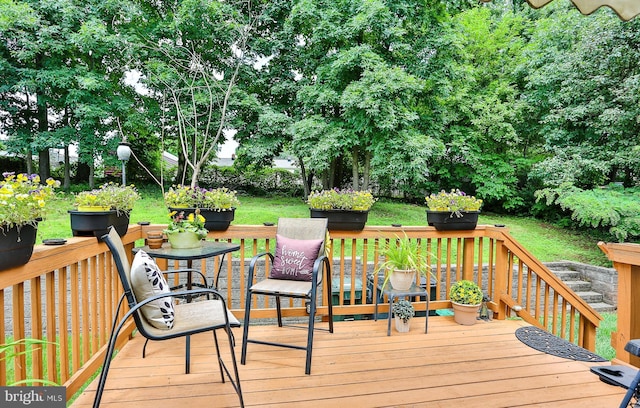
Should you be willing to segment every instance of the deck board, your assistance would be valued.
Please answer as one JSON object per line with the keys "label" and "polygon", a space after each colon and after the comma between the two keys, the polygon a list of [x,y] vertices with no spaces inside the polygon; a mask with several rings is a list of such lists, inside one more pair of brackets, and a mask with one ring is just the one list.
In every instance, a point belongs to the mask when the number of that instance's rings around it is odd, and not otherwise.
{"label": "deck board", "polygon": [[[428,334],[424,334],[424,320],[413,318],[411,332],[386,334],[386,321],[335,322],[335,334],[317,331],[311,376],[304,375],[304,351],[249,344],[247,364],[239,367],[246,407],[462,407],[557,407],[570,406],[610,407],[618,405],[624,394],[624,389],[602,383],[589,369],[595,363],[572,361],[533,350],[516,339],[514,331],[527,323],[516,320],[481,322],[473,326],[459,326],[448,316],[430,317]],[[230,384],[221,384],[210,333],[193,336],[191,374],[184,375],[184,343],[182,339],[150,343],[145,360],[141,358],[142,338],[136,337],[120,351],[112,364],[101,406],[122,408],[199,407],[238,407],[238,400]],[[251,326],[252,336],[305,343],[306,334],[304,330],[266,326]],[[96,387],[94,380],[73,404],[73,408],[91,407]],[[241,333],[239,329],[234,332],[237,340],[236,355],[239,360]],[[225,353],[228,348],[224,339],[220,346]]]}

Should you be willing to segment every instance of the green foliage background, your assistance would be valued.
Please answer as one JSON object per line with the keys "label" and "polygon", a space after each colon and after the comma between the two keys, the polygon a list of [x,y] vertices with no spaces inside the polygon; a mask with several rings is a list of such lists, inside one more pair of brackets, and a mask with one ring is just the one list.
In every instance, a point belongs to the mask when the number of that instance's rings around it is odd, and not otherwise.
{"label": "green foliage background", "polygon": [[[374,190],[374,194],[420,204],[428,193],[458,188],[485,200],[483,210],[503,214],[540,217],[568,228],[588,230],[601,238],[635,242],[640,238],[637,190],[640,184],[640,34],[640,19],[623,22],[607,8],[582,16],[569,1],[556,1],[536,11],[523,1],[363,0],[228,1],[192,0],[141,2],[129,0],[0,0],[0,126],[6,135],[3,148],[22,159],[21,166],[46,178],[53,171],[70,191],[80,182],[92,188],[103,174],[119,167],[113,153],[118,142],[126,136],[138,160],[128,162],[130,180],[143,184],[151,178],[142,165],[157,177],[163,170],[165,185],[189,178],[189,161],[208,148],[216,149],[216,128],[227,129],[240,144],[233,170],[211,170],[207,164],[197,182],[208,187],[250,185],[248,178],[264,183],[248,193],[263,191],[304,197],[313,189],[337,187]],[[47,152],[73,145],[79,162],[56,169]],[[300,170],[292,175],[267,172],[276,157],[290,157]],[[179,156],[176,168],[162,168],[162,150]],[[183,149],[177,134],[188,135],[194,149]],[[15,169],[11,162],[2,162],[2,171]],[[237,80],[227,88],[237,69]],[[226,110],[221,103],[228,95]]]}

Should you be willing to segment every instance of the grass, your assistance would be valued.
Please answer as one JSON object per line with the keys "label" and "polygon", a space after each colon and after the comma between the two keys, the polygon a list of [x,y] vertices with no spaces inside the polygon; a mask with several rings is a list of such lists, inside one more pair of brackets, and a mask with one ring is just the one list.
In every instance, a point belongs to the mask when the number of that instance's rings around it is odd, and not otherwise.
{"label": "grass", "polygon": [[[597,246],[598,239],[574,231],[570,231],[530,218],[481,213],[478,223],[491,225],[500,224],[506,225],[512,235],[520,242],[535,256],[543,262],[548,262],[566,260],[610,267],[611,264]],[[309,210],[302,197],[260,197],[240,196],[241,205],[237,211],[233,223],[255,225],[265,222],[277,222],[278,217],[309,217]],[[381,199],[373,207],[369,214],[368,225],[389,225],[397,223],[404,225],[425,225],[426,221],[425,206],[402,203],[397,201]],[[73,195],[61,193],[49,206],[46,219],[40,223],[38,230],[38,243],[47,238],[64,238],[71,237],[70,220],[67,211],[73,209]],[[167,210],[158,187],[142,187],[140,191],[142,199],[137,202],[131,214],[131,222],[148,221],[152,223],[168,223]]]}
{"label": "grass", "polygon": [[617,330],[617,313],[600,313],[603,319],[596,331],[596,348],[595,353],[608,360],[615,358],[615,350],[611,345],[611,333]]}

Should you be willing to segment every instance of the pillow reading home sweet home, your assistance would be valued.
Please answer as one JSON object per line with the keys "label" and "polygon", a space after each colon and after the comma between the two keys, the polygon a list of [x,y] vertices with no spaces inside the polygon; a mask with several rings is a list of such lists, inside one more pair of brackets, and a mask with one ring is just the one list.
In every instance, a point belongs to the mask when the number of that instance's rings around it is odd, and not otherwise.
{"label": "pillow reading home sweet home", "polygon": [[276,234],[276,250],[271,274],[271,278],[307,281],[311,281],[314,262],[317,258],[323,242],[323,239],[301,240],[289,238]]}
{"label": "pillow reading home sweet home", "polygon": [[[170,293],[169,287],[163,275],[154,260],[145,252],[141,250],[135,255],[131,268],[131,285],[136,298],[139,303],[149,297],[164,293]],[[144,317],[151,325],[159,329],[169,330],[174,327],[174,314],[173,299],[170,295],[153,301],[143,306],[141,310]]]}

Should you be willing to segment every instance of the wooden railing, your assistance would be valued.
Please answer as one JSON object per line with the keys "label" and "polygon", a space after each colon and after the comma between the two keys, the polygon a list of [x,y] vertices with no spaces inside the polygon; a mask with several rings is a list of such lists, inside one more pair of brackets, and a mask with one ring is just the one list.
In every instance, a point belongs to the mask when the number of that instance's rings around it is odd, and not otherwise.
{"label": "wooden railing", "polygon": [[[469,279],[478,283],[490,300],[487,305],[497,320],[516,315],[534,325],[545,328],[559,336],[591,350],[595,349],[595,330],[601,317],[510,236],[506,228],[481,226],[469,231],[437,231],[431,227],[404,227],[368,226],[362,232],[331,231],[332,285],[331,293],[323,290],[322,304],[317,312],[326,316],[328,303],[333,302],[335,316],[362,318],[372,315],[382,281],[378,268],[381,263],[381,249],[405,234],[412,239],[419,240],[422,253],[432,272],[430,310],[449,309],[451,305],[447,294],[452,283],[460,279]],[[49,343],[14,359],[0,360],[0,385],[29,378],[46,379],[66,386],[68,399],[100,368],[121,288],[107,246],[93,238],[71,238],[66,245],[57,247],[37,246],[30,262],[24,266],[0,272],[0,299],[4,307],[0,309],[5,324],[0,326],[0,333],[5,339],[37,338]],[[224,261],[220,257],[196,262],[194,266],[207,272],[209,278],[216,278],[229,306],[238,317],[243,317],[249,259],[256,254],[275,249],[275,226],[238,225],[223,232],[209,232],[209,239],[240,243],[240,250],[228,255]],[[132,225],[123,240],[129,249],[146,236],[146,230],[162,227]],[[255,301],[252,318],[275,317],[272,304]],[[284,308],[285,316],[306,316],[304,304],[291,302]],[[134,328],[131,323],[119,338],[121,344],[127,340]],[[175,267],[179,264],[158,259],[161,268]],[[417,310],[426,310],[426,302],[413,302]],[[386,313],[389,307],[381,303],[379,312]],[[267,271],[270,265],[260,265],[260,269]]]}
{"label": "wooden railing", "polygon": [[632,355],[623,349],[629,340],[640,338],[640,313],[636,312],[640,309],[640,295],[640,244],[624,243],[609,243],[601,242],[597,244],[612,262],[618,273],[618,285],[617,298],[618,302],[617,331],[611,334],[611,344],[616,351],[616,360],[640,367],[640,357]]}

